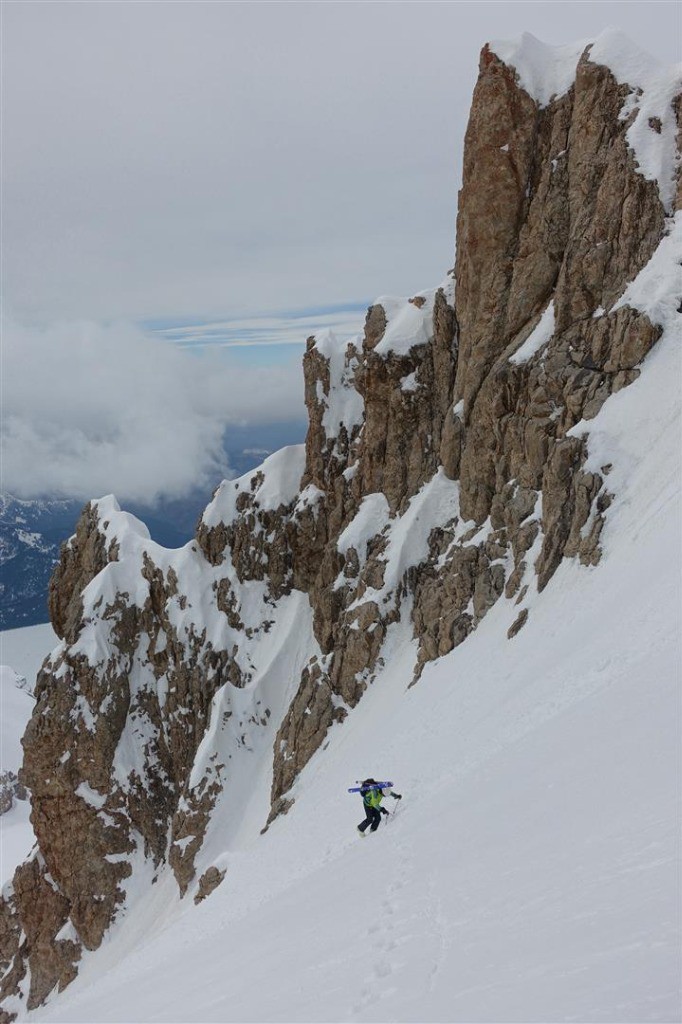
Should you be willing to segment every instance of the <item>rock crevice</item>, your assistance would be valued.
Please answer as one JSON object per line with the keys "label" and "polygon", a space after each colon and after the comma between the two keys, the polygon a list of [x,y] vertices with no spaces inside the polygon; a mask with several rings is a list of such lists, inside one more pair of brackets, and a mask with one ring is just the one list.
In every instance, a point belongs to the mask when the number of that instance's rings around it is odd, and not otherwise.
{"label": "rock crevice", "polygon": [[[346,719],[381,670],[394,631],[409,629],[418,643],[413,683],[425,664],[462,644],[496,602],[508,601],[510,641],[528,620],[527,594],[547,587],[564,557],[596,566],[612,500],[608,466],[590,465],[589,423],[612,394],[636,380],[644,359],[661,335],[661,326],[625,298],[627,288],[655,253],[671,223],[659,182],[643,174],[629,141],[642,92],[583,51],[571,87],[544,103],[524,89],[520,68],[484,47],[467,131],[458,211],[456,267],[442,286],[401,300],[383,296],[368,311],[363,334],[343,344],[328,333],[308,339],[303,367],[309,426],[306,442],[270,456],[259,470],[218,487],[188,547],[167,553],[111,499],[88,503],[50,584],[50,614],[62,643],[47,660],[38,678],[36,711],[26,731],[21,782],[30,793],[38,850],[17,872],[0,906],[0,965],[6,1018],[24,1004],[32,1009],[74,978],[82,949],[95,949],[124,906],[131,875],[171,868],[181,893],[202,901],[222,883],[225,871],[203,859],[206,838],[218,817],[236,813],[230,795],[234,770],[267,758],[272,767],[270,823],[293,806],[297,779],[335,725]],[[672,116],[680,133],[681,100],[649,127],[658,138]]]}

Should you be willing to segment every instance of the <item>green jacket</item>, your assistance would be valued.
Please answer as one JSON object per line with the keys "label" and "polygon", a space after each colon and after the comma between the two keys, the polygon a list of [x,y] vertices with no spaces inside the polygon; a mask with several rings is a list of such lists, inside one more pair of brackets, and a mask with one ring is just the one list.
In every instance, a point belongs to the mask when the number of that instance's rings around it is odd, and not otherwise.
{"label": "green jacket", "polygon": [[364,794],[363,799],[365,806],[377,808],[379,807],[383,798],[383,793],[381,789],[370,789]]}

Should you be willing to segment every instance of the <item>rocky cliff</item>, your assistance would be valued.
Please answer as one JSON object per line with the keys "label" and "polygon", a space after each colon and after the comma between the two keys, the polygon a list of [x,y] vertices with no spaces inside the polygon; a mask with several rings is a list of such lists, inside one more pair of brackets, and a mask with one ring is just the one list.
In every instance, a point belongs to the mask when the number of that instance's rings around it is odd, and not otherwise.
{"label": "rocky cliff", "polygon": [[261,808],[264,828],[292,806],[301,773],[334,725],[349,716],[392,651],[394,626],[411,624],[416,684],[423,664],[462,643],[496,601],[508,601],[510,642],[527,619],[526,595],[546,588],[563,557],[597,566],[610,502],[609,465],[593,464],[589,422],[612,393],[635,381],[668,320],[679,258],[679,153],[682,101],[672,76],[656,72],[622,39],[609,35],[584,48],[547,48],[531,38],[484,47],[466,136],[454,274],[440,287],[404,299],[380,298],[368,311],[364,334],[342,344],[329,334],[308,339],[303,370],[310,425],[305,445],[282,450],[240,480],[223,482],[201,519],[194,542],[174,552],[162,548],[111,498],[89,503],[52,579],[49,608],[62,643],[45,662],[36,687],[37,707],[24,738],[23,784],[30,790],[38,847],[4,893],[0,920],[0,962],[5,1014],[38,1005],[74,977],[84,950],[94,950],[136,892],[172,869],[181,893],[204,899],[223,878],[210,843],[212,822],[239,821],[254,771],[271,772],[271,806]]}

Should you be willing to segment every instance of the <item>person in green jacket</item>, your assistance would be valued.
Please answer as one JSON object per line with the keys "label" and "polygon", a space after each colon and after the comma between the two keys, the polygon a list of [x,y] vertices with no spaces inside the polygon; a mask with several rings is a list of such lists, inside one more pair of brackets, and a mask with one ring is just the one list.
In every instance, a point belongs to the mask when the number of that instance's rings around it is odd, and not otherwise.
{"label": "person in green jacket", "polygon": [[[381,815],[388,815],[388,811],[380,805],[384,795],[382,788],[377,784],[375,779],[365,779],[361,784],[364,791],[362,795],[366,815],[365,820],[357,826],[359,832],[364,836],[367,827],[372,832],[376,831],[381,821]],[[389,790],[390,795],[397,800],[401,799],[401,795]]]}

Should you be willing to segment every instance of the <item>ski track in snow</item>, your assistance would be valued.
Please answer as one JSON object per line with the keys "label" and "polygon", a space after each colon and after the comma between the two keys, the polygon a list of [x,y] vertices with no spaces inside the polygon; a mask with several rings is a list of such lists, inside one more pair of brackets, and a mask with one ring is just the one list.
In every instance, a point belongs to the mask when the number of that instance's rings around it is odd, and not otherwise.
{"label": "ski track in snow", "polygon": [[[416,648],[409,635],[407,601],[402,624],[391,628],[384,671],[344,725],[336,725],[297,783],[295,807],[259,836],[270,780],[267,770],[251,779],[254,789],[239,829],[227,814],[210,835],[211,853],[228,870],[224,883],[199,908],[180,900],[169,872],[146,890],[96,954],[86,954],[76,983],[28,1019],[50,1021],[517,1021],[668,1021],[679,1007],[679,576],[679,419],[661,423],[645,413],[656,400],[667,404],[679,378],[679,352],[670,338],[650,356],[641,380],[614,397],[594,424],[605,452],[614,429],[619,451],[613,456],[616,499],[608,514],[603,562],[595,569],[564,562],[543,595],[531,595],[529,622],[512,642],[505,635],[519,608],[500,600],[473,636],[446,658],[428,665],[418,685],[408,690]],[[394,820],[363,840],[354,831],[362,813],[360,797],[345,792],[354,779],[371,773],[391,777],[403,798]],[[624,438],[620,423],[634,427]]]}
{"label": "ski track in snow", "polygon": [[[529,622],[511,642],[505,636],[520,607],[500,599],[465,644],[425,668],[419,684],[409,688],[417,645],[411,638],[409,599],[387,637],[384,668],[344,724],[336,724],[295,785],[293,808],[262,836],[272,769],[245,751],[234,771],[239,785],[226,793],[198,862],[201,871],[213,861],[226,869],[225,881],[200,907],[181,900],[167,870],[153,887],[144,881],[99,951],[84,956],[79,977],[67,991],[25,1018],[43,1022],[239,1021],[630,1022],[675,1020],[680,1008],[680,653],[680,337],[670,329],[646,360],[640,379],[611,398],[594,420],[573,429],[589,434],[590,461],[614,464],[608,483],[616,498],[606,514],[602,563],[590,569],[564,560],[542,595],[531,588],[524,601]],[[276,638],[282,662],[261,652],[260,679],[283,701],[311,639],[296,596],[288,604],[289,626]],[[395,818],[370,837],[358,839],[361,799],[345,792],[355,777],[391,778],[403,798]]]}

